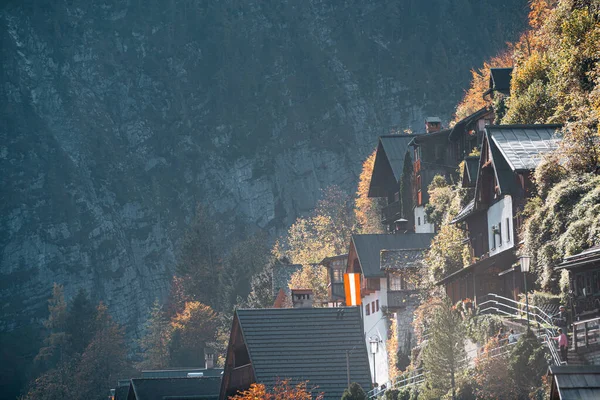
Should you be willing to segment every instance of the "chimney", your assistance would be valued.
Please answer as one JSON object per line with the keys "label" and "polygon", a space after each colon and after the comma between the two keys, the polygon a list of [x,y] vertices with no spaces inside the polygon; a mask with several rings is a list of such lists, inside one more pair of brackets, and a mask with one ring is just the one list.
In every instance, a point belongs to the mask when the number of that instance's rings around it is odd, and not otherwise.
{"label": "chimney", "polygon": [[313,291],[310,289],[292,289],[292,293],[293,305],[294,308],[312,308],[313,300]]}
{"label": "chimney", "polygon": [[210,350],[205,349],[205,369],[210,369],[214,368],[214,353]]}
{"label": "chimney", "polygon": [[438,117],[427,117],[425,121],[426,131],[426,133],[432,133],[437,132],[441,130],[441,119]]}

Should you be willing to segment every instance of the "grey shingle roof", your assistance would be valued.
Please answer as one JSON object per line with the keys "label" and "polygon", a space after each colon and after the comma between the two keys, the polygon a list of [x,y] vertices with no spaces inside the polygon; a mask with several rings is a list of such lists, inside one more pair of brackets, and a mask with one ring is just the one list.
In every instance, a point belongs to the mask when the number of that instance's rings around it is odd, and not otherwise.
{"label": "grey shingle roof", "polygon": [[136,400],[163,400],[166,398],[178,399],[176,398],[199,399],[218,399],[220,390],[221,381],[221,377],[204,377],[202,378],[144,378],[131,380],[130,393],[132,389]]}
{"label": "grey shingle roof", "polygon": [[473,199],[461,210],[451,222],[451,224],[454,224],[462,221],[467,217],[473,213],[474,209],[475,199]]}
{"label": "grey shingle roof", "polygon": [[316,392],[324,392],[326,399],[339,399],[347,385],[346,350],[350,351],[350,377],[352,382],[358,382],[366,391],[370,386],[370,372],[359,307],[342,307],[336,308],[242,309],[236,311],[237,316],[256,376],[257,381],[271,387],[279,379],[289,378],[295,382],[309,380],[309,387],[319,386]]}
{"label": "grey shingle roof", "polygon": [[383,249],[380,254],[380,269],[385,270],[401,270],[405,268],[419,267],[422,263],[425,249],[397,249],[391,250]]}
{"label": "grey shingle roof", "polygon": [[553,378],[551,393],[552,398],[559,398],[565,400],[594,400],[600,398],[600,366],[551,366],[549,373]]}
{"label": "grey shingle roof", "polygon": [[538,165],[543,155],[555,150],[558,146],[560,139],[556,134],[561,127],[560,125],[505,125],[487,126],[486,129],[491,140],[496,146],[508,164],[512,171],[533,170]]}
{"label": "grey shingle roof", "polygon": [[475,156],[470,156],[466,158],[465,159],[465,172],[468,176],[469,181],[473,183],[476,182],[479,166],[479,157]]}
{"label": "grey shingle roof", "polygon": [[352,239],[363,273],[365,277],[383,277],[384,275],[380,268],[380,252],[385,249],[389,250],[406,249],[428,249],[435,234],[425,233],[409,233],[407,234],[375,234],[353,235]]}

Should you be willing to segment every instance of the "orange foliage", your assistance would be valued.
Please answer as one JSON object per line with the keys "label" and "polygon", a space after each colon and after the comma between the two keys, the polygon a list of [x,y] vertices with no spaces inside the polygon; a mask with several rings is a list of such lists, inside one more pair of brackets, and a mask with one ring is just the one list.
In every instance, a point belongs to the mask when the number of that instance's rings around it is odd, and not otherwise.
{"label": "orange foliage", "polygon": [[513,52],[509,49],[493,57],[488,61],[484,62],[483,66],[477,70],[471,69],[472,78],[470,88],[466,91],[462,100],[457,106],[454,123],[472,114],[482,108],[490,105],[491,101],[489,97],[483,98],[483,94],[489,89],[489,80],[490,68],[504,68],[513,66]]}
{"label": "orange foliage", "polygon": [[383,227],[380,221],[380,205],[378,199],[368,197],[370,182],[373,171],[376,155],[376,150],[374,150],[363,163],[363,167],[359,179],[358,189],[356,194],[354,214],[361,229],[361,233],[383,233]]}
{"label": "orange foliage", "polygon": [[265,385],[253,383],[248,390],[241,392],[234,396],[229,397],[230,400],[323,400],[323,394],[321,393],[313,396],[307,386],[308,381],[299,383],[294,386],[290,384],[290,379],[285,379],[277,382],[272,391],[267,391]]}
{"label": "orange foliage", "polygon": [[508,363],[508,354],[505,354],[505,349],[499,348],[500,344],[496,338],[493,338],[483,347],[482,352],[476,359],[476,365],[473,377],[477,385],[475,391],[478,399],[496,399],[498,393],[503,393],[508,398],[518,398],[512,386],[506,383],[510,381],[510,373]]}

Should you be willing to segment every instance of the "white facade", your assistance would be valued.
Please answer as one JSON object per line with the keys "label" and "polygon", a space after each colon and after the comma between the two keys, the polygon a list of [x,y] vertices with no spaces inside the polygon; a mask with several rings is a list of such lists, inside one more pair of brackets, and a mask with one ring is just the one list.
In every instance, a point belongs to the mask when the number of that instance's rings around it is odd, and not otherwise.
{"label": "white facade", "polygon": [[491,206],[487,211],[489,252],[490,256],[494,255],[506,250],[514,247],[513,214],[512,196],[506,195],[499,201]]}
{"label": "white facade", "polygon": [[[389,380],[387,344],[388,334],[388,322],[382,311],[382,307],[387,306],[387,278],[380,278],[380,290],[374,292],[362,297],[362,310],[366,345],[369,356],[369,362],[372,378],[373,376],[373,356],[370,343],[372,337],[379,339],[378,351],[375,354],[375,377],[376,381],[379,385],[386,384]],[[367,315],[366,309],[367,305],[369,308],[369,315]]]}
{"label": "white facade", "polygon": [[414,207],[415,233],[435,233],[435,225],[428,222],[425,213],[425,206]]}

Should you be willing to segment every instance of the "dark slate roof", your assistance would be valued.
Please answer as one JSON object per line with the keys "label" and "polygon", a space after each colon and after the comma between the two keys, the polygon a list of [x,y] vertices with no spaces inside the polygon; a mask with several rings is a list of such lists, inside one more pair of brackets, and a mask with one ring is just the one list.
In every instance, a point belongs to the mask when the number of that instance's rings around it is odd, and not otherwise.
{"label": "dark slate roof", "polygon": [[551,390],[551,398],[559,398],[562,400],[593,400],[600,399],[600,366],[551,366],[548,373],[553,376],[553,380]]}
{"label": "dark slate roof", "polygon": [[497,91],[506,94],[510,94],[510,87],[513,68],[490,68],[489,91]]}
{"label": "dark slate roof", "polygon": [[399,270],[407,268],[418,267],[422,265],[422,261],[424,257],[424,249],[383,249],[380,254],[380,270]]}
{"label": "dark slate roof", "polygon": [[562,125],[547,125],[537,124],[535,125],[496,125],[486,126],[486,131],[493,142],[508,164],[512,171],[517,171],[532,170],[536,168],[540,161],[543,155],[555,150],[558,146],[560,139],[556,134]]}
{"label": "dark slate roof", "polygon": [[114,400],[126,400],[128,395],[129,387],[129,385],[125,385],[127,386],[117,386],[115,389],[115,395]]}
{"label": "dark slate roof", "polygon": [[474,210],[475,199],[473,199],[465,206],[451,222],[451,224],[453,224],[461,222],[466,218],[472,214]]}
{"label": "dark slate roof", "polygon": [[367,351],[363,333],[363,327],[359,307],[340,307],[336,308],[243,309],[238,309],[236,313],[255,373],[257,381],[269,387],[274,385],[278,379],[288,378],[295,382],[309,380],[309,387],[319,386],[315,392],[325,392],[325,399],[339,400],[347,384],[346,351],[349,351],[350,380],[358,383],[367,390],[371,382]]}
{"label": "dark slate roof", "polygon": [[201,378],[148,378],[132,379],[131,384],[136,400],[154,400],[177,399],[218,399],[220,390],[221,381],[221,377],[203,377]]}
{"label": "dark slate roof", "polygon": [[394,174],[396,181],[400,181],[403,169],[404,158],[409,148],[410,141],[414,139],[415,135],[387,135],[379,138]]}
{"label": "dark slate roof", "polygon": [[427,233],[408,233],[406,234],[371,234],[353,235],[352,240],[361,266],[362,272],[365,277],[381,277],[385,276],[380,267],[380,254],[383,249],[428,249],[435,234]]}
{"label": "dark slate roof", "polygon": [[452,130],[453,129],[446,129],[430,133],[420,134],[416,136],[413,136],[414,138],[410,145],[418,145],[431,140],[441,140],[441,138],[448,138]]}

